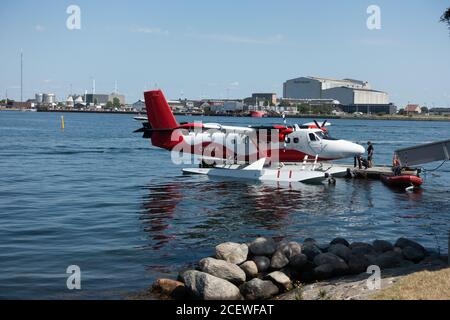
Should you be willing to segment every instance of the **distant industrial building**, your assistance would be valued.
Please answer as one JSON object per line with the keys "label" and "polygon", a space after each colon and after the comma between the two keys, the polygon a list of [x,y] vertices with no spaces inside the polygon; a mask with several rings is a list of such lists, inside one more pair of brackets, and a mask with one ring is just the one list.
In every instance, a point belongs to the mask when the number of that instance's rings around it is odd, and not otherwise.
{"label": "distant industrial building", "polygon": [[48,106],[52,106],[56,104],[56,97],[54,93],[36,93],[35,96],[34,103],[39,106],[43,105]]}
{"label": "distant industrial building", "polygon": [[438,115],[449,116],[450,114],[450,108],[441,107],[437,107],[435,108],[431,108],[429,111],[430,114],[434,115]]}
{"label": "distant industrial building", "polygon": [[94,105],[105,106],[109,101],[112,102],[114,101],[114,98],[118,98],[121,105],[125,105],[125,97],[126,96],[115,93],[107,94],[95,94],[91,93],[85,95],[86,99],[86,104],[90,105]]}
{"label": "distant industrial building", "polygon": [[245,104],[240,101],[226,101],[221,105],[211,105],[211,111],[219,113],[236,112],[240,112],[244,110],[244,105]]}
{"label": "distant industrial building", "polygon": [[321,99],[338,100],[344,112],[393,113],[396,111],[396,107],[389,103],[389,98],[388,93],[371,89],[370,84],[366,81],[351,79],[345,79],[341,80],[317,77],[300,77],[295,79],[287,80],[283,85],[283,97],[286,99]]}
{"label": "distant industrial building", "polygon": [[245,102],[247,104],[256,105],[260,106],[261,104],[274,105],[277,103],[277,97],[276,93],[253,93],[251,98],[247,98]]}

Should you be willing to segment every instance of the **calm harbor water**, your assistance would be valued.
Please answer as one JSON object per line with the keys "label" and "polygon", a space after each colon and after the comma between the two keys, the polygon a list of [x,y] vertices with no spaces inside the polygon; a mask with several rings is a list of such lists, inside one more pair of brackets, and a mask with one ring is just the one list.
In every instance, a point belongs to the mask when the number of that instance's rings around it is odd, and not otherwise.
{"label": "calm harbor water", "polygon": [[[411,193],[392,191],[379,181],[339,180],[334,188],[324,185],[306,185],[301,188],[283,188],[257,183],[212,179],[202,176],[182,176],[181,167],[172,164],[168,152],[151,147],[149,141],[131,132],[140,126],[130,115],[102,114],[64,114],[66,127],[63,133],[60,129],[60,113],[0,112],[0,298],[67,299],[125,298],[146,288],[158,277],[175,277],[179,270],[212,253],[213,246],[224,241],[245,241],[260,235],[300,240],[310,236],[325,242],[338,235],[353,240],[395,239],[402,235],[412,238],[431,248],[447,251],[447,233],[450,228],[450,164],[446,164],[438,171],[426,174],[423,192]],[[371,139],[375,144],[375,163],[390,163],[393,151],[400,147],[450,138],[450,122],[334,120],[331,131],[334,136],[364,143]],[[81,291],[69,291],[66,286],[66,267],[77,264],[81,269]],[[203,121],[236,124],[274,123],[275,119],[205,117]],[[203,120],[199,117],[178,117],[179,121]],[[289,123],[310,121],[290,118]],[[440,163],[425,165],[429,170]]]}

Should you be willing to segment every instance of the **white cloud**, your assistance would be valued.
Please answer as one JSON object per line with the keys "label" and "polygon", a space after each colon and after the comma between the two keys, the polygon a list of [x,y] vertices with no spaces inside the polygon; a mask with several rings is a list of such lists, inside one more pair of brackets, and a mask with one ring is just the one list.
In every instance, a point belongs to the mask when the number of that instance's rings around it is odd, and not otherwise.
{"label": "white cloud", "polygon": [[234,87],[238,87],[239,86],[239,82],[237,81],[235,81],[229,84],[231,85],[229,86]]}
{"label": "white cloud", "polygon": [[45,27],[39,24],[38,24],[36,25],[35,25],[34,29],[36,30],[34,31],[41,32],[45,31]]}
{"label": "white cloud", "polygon": [[280,34],[275,35],[262,38],[241,36],[240,35],[224,34],[208,34],[192,33],[187,34],[187,36],[199,39],[210,40],[222,42],[244,44],[268,45],[273,45],[281,42],[284,40],[284,36]]}
{"label": "white cloud", "polygon": [[168,30],[165,30],[161,28],[157,27],[146,27],[134,25],[135,26],[132,26],[128,29],[132,32],[141,33],[151,34],[162,35],[167,35],[169,34]]}

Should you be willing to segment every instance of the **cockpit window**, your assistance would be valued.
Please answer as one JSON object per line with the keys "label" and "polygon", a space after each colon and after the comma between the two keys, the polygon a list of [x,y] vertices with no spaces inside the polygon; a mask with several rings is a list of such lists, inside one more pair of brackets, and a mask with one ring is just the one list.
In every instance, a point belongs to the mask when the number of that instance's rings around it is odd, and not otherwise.
{"label": "cockpit window", "polygon": [[321,132],[316,132],[316,135],[320,138],[326,140],[338,140],[330,136],[328,132],[320,131]]}
{"label": "cockpit window", "polygon": [[314,133],[309,133],[309,137],[310,141],[316,141],[317,139]]}

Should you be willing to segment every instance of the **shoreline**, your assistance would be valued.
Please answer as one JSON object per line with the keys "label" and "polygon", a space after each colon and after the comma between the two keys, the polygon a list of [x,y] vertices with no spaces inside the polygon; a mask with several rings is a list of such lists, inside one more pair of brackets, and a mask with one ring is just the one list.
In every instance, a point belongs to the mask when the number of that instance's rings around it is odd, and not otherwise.
{"label": "shoreline", "polygon": [[[286,118],[319,119],[333,119],[356,120],[371,120],[375,121],[379,120],[394,121],[422,121],[445,122],[450,122],[450,117],[433,115],[434,116],[408,116],[386,115],[379,116],[375,115],[366,116],[340,115],[306,114],[299,114],[297,115],[286,115]],[[39,110],[36,112],[59,113],[76,113],[99,114],[133,114],[131,115],[145,114],[145,112],[131,111],[114,111],[94,110],[90,111],[84,110],[66,110]],[[228,114],[211,114],[189,113],[174,112],[174,116],[189,116],[212,117],[232,117],[245,118],[250,116],[246,114],[236,114],[232,115]],[[0,108],[0,111],[14,111],[18,112],[23,110],[20,109],[8,109]],[[282,117],[276,116],[267,116],[266,118],[280,119]]]}
{"label": "shoreline", "polygon": [[[401,238],[392,243],[385,240],[376,240],[368,242],[350,242],[343,238],[338,237],[325,244],[320,244],[312,238],[305,239],[302,243],[287,240],[277,241],[273,238],[259,238],[247,243],[223,242],[214,247],[215,254],[204,258],[188,267],[180,267],[177,279],[158,278],[147,291],[136,295],[130,299],[191,300],[300,300],[371,299],[373,295],[380,293],[380,289],[387,289],[406,276],[415,275],[423,271],[438,271],[449,267],[448,257],[430,248],[426,248],[411,239]],[[437,288],[436,295],[446,295],[446,289]],[[379,285],[376,289],[370,284],[378,276]],[[419,289],[412,289],[410,293],[417,294]]]}

